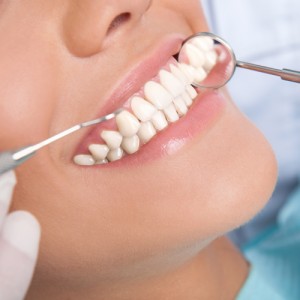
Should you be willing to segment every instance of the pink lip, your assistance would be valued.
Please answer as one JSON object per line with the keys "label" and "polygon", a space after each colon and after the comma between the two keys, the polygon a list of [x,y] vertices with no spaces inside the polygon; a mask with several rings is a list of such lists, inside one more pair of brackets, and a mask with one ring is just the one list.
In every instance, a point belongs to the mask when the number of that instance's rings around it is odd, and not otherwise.
{"label": "pink lip", "polygon": [[[137,93],[148,80],[156,76],[158,72],[170,59],[173,55],[177,54],[186,36],[179,34],[172,34],[163,38],[153,50],[149,52],[146,58],[133,67],[131,71],[116,84],[116,87],[109,98],[105,102],[104,106],[102,106],[100,111],[94,118],[107,114],[121,108],[126,101],[135,93]],[[94,126],[94,127],[86,133],[74,154],[86,153],[88,145],[97,139],[99,143],[99,132],[104,129],[114,129],[114,121],[113,120]]]}
{"label": "pink lip", "polygon": [[225,109],[227,100],[226,99],[221,91],[208,90],[202,94],[200,93],[189,110],[186,116],[183,117],[175,123],[169,125],[164,131],[160,132],[147,144],[142,146],[140,150],[137,153],[123,157],[121,160],[102,165],[98,165],[91,167],[86,167],[92,169],[100,167],[116,167],[130,165],[134,165],[152,160],[157,158],[174,154],[178,151],[192,139],[196,136],[202,134],[211,128],[218,120],[222,116]]}
{"label": "pink lip", "polygon": [[[200,91],[198,96],[194,101],[194,103],[185,116],[175,123],[169,125],[167,129],[157,134],[150,142],[142,146],[137,153],[123,157],[121,160],[107,164],[90,167],[90,169],[126,165],[138,162],[142,162],[159,157],[172,154],[178,150],[196,135],[202,132],[212,124],[222,112],[226,102],[222,94],[216,91],[208,91],[204,93]],[[119,108],[135,93],[137,93],[148,80],[156,76],[158,72],[168,61],[172,56],[178,52],[184,38],[182,35],[173,35],[164,39],[160,44],[145,60],[140,63],[123,78],[106,103],[102,108],[99,115],[103,115]],[[77,148],[75,154],[79,154],[88,153],[87,147],[96,141],[101,142],[99,134],[103,129],[115,129],[115,121],[111,120],[93,128],[90,132],[87,133],[80,144]]]}

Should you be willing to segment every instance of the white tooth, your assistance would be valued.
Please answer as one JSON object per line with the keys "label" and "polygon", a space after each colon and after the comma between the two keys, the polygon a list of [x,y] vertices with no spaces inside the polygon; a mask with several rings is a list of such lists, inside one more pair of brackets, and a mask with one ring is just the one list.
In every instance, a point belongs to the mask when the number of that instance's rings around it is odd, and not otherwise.
{"label": "white tooth", "polygon": [[133,112],[142,122],[146,122],[149,121],[157,110],[154,106],[144,99],[136,96],[131,99],[131,107]]}
{"label": "white tooth", "polygon": [[179,63],[181,64],[178,64],[179,69],[186,75],[189,81],[189,84],[193,83],[195,78],[195,69],[191,66],[183,63]]}
{"label": "white tooth", "polygon": [[108,163],[108,160],[106,159],[102,159],[104,160],[100,160],[96,162],[96,165],[99,165]]}
{"label": "white tooth", "polygon": [[102,139],[106,142],[107,146],[111,149],[115,149],[120,147],[122,140],[122,136],[119,132],[115,131],[107,130],[103,130],[101,134]]}
{"label": "white tooth", "polygon": [[181,97],[177,97],[177,98],[173,100],[176,110],[179,116],[182,116],[186,114],[188,110],[187,106],[184,101]]}
{"label": "white tooth", "polygon": [[134,115],[129,112],[124,110],[116,116],[116,121],[119,131],[123,136],[128,137],[135,135],[138,131],[140,126],[140,122],[138,120]]}
{"label": "white tooth", "polygon": [[80,165],[87,166],[94,165],[95,163],[95,161],[91,155],[81,154],[80,155],[76,155],[73,159],[75,164]]}
{"label": "white tooth", "polygon": [[169,105],[172,101],[172,96],[163,86],[158,83],[153,81],[150,81],[145,84],[144,91],[146,99],[150,101],[155,107],[159,109],[163,109]]}
{"label": "white tooth", "polygon": [[[185,83],[185,87],[190,97],[190,98],[194,99],[197,97],[197,93],[195,89],[191,86],[189,80],[186,76],[179,68],[172,64],[170,66],[171,71],[180,81]],[[189,107],[190,106],[192,102],[191,101],[189,105],[186,101],[186,103]]]}
{"label": "white tooth", "polygon": [[174,104],[170,104],[168,107],[163,110],[165,115],[166,115],[167,120],[170,122],[176,122],[179,118],[179,117],[176,111]]}
{"label": "white tooth", "polygon": [[204,66],[203,66],[205,70],[209,71],[216,65],[217,61],[217,53],[214,51],[209,51],[211,52],[207,52],[205,56],[206,56],[205,62]]}
{"label": "white tooth", "polygon": [[88,147],[93,157],[97,162],[100,161],[104,160],[106,158],[108,151],[109,153],[109,149],[106,145],[100,144],[92,144]]}
{"label": "white tooth", "polygon": [[214,47],[214,42],[212,38],[208,37],[196,37],[198,38],[193,38],[192,42],[195,46],[204,51],[209,51],[213,49]]}
{"label": "white tooth", "polygon": [[187,106],[189,107],[191,106],[193,102],[192,99],[188,93],[189,92],[186,92],[181,95],[183,96],[181,96]]}
{"label": "white tooth", "polygon": [[187,85],[186,88],[187,92],[192,99],[195,99],[197,96],[198,95],[196,90],[195,89],[195,88],[190,85]]}
{"label": "white tooth", "polygon": [[150,140],[156,135],[156,131],[152,123],[148,121],[149,122],[142,123],[140,128],[138,132],[138,136],[140,140],[142,143],[146,143]]}
{"label": "white tooth", "polygon": [[184,92],[185,88],[183,83],[179,80],[171,73],[165,70],[161,70],[159,73],[160,82],[165,89],[168,90],[173,97],[176,97],[180,95]]}
{"label": "white tooth", "polygon": [[118,160],[122,158],[124,152],[123,151],[121,148],[117,148],[112,150],[108,153],[107,158],[109,162],[110,160],[110,162]]}
{"label": "white tooth", "polygon": [[207,74],[203,68],[198,68],[196,69],[195,70],[195,82],[200,83],[207,77]]}
{"label": "white tooth", "polygon": [[197,68],[197,67],[201,67],[204,65],[205,61],[205,56],[203,52],[198,48],[191,44],[187,44],[186,47],[186,53],[189,60],[190,64],[191,65]]}
{"label": "white tooth", "polygon": [[171,63],[170,68],[171,72],[182,82],[183,82],[187,85],[188,84],[190,84],[190,80],[189,79],[183,71],[179,69],[180,68],[176,66],[172,64]]}
{"label": "white tooth", "polygon": [[140,142],[139,137],[137,135],[133,135],[135,136],[129,137],[124,138],[121,145],[123,149],[124,149],[126,153],[131,154],[132,154],[138,151],[139,150]]}
{"label": "white tooth", "polygon": [[151,120],[156,130],[160,131],[167,127],[168,125],[168,123],[165,116],[162,111],[157,111],[154,115]]}

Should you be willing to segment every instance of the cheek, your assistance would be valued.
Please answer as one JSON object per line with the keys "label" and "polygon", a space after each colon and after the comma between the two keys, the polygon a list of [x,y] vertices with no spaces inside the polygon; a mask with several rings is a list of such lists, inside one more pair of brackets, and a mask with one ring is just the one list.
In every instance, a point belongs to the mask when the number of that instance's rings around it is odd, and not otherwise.
{"label": "cheek", "polygon": [[56,101],[55,88],[53,60],[45,47],[46,44],[42,41],[30,42],[26,40],[29,35],[22,32],[12,32],[2,33],[0,30],[0,37],[8,42],[0,44],[0,96],[1,100],[0,121],[0,128],[7,128],[1,137],[1,147],[10,148],[22,146],[26,144],[37,142],[40,138],[44,138],[48,130],[47,124],[49,124],[54,102]]}

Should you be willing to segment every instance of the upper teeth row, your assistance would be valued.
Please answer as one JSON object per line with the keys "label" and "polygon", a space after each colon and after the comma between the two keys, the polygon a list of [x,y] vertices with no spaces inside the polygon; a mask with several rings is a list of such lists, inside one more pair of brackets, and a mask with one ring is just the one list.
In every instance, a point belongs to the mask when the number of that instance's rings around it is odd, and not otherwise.
{"label": "upper teeth row", "polygon": [[[190,64],[172,64],[169,66],[170,72],[163,69],[159,72],[159,79],[160,83],[153,81],[148,81],[144,86],[144,98],[134,95],[129,101],[132,112],[125,110],[116,116],[116,123],[118,130],[103,130],[100,135],[106,144],[92,144],[88,147],[90,154],[82,154],[74,156],[74,162],[79,165],[88,165],[101,164],[120,159],[125,153],[130,154],[137,152],[142,144],[146,143],[154,137],[158,131],[165,129],[168,125],[168,122],[176,122],[182,116],[186,114],[197,94],[196,90],[191,85],[192,82],[199,79],[204,80],[213,65],[212,53],[214,53],[208,41],[202,40],[200,43],[193,45],[187,49],[187,54]],[[205,53],[206,60],[202,60],[202,64],[195,65],[196,58],[199,53]]]}

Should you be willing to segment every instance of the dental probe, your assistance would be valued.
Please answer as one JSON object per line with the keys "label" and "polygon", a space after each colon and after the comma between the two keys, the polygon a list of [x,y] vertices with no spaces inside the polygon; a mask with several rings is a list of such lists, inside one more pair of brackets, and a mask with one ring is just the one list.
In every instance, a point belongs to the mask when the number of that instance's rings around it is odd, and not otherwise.
{"label": "dental probe", "polygon": [[71,127],[47,139],[33,145],[29,145],[16,150],[7,151],[3,152],[0,152],[0,175],[6,172],[15,168],[33,156],[36,152],[38,150],[74,132],[79,130],[79,129],[95,125],[114,118],[124,109],[119,109],[111,113],[96,119],[78,124]]}

